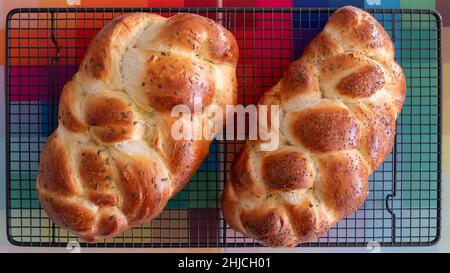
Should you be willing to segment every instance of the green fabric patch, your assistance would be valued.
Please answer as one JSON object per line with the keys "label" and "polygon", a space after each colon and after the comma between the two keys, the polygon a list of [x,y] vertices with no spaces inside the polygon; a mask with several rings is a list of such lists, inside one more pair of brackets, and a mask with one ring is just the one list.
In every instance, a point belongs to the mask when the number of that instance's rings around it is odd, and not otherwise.
{"label": "green fabric patch", "polygon": [[417,0],[400,0],[400,8],[405,9],[435,9],[436,4],[435,1]]}
{"label": "green fabric patch", "polygon": [[176,195],[169,201],[166,208],[176,209],[174,208],[218,208],[220,196],[218,192],[218,180],[219,173],[213,172],[205,172],[199,171],[192,177],[190,181],[183,189],[183,190]]}

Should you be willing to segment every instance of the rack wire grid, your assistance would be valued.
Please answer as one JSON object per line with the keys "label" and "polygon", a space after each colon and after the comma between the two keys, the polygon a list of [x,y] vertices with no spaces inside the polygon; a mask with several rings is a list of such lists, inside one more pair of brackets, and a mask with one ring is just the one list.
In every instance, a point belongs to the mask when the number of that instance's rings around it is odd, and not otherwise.
{"label": "rack wire grid", "polygon": [[[40,207],[35,190],[35,181],[40,154],[49,134],[57,127],[57,103],[62,86],[76,70],[92,37],[113,18],[124,13],[142,11],[170,16],[180,12],[192,12],[208,17],[230,29],[237,39],[240,50],[240,59],[237,71],[239,83],[239,101],[244,104],[256,103],[260,94],[276,83],[289,63],[300,56],[307,43],[322,29],[334,9],[300,8],[163,8],[159,9],[97,8],[74,9],[70,8],[13,9],[7,16],[6,116],[7,174],[7,234],[11,244],[23,246],[66,246],[68,242],[77,240],[76,236],[54,225]],[[384,163],[370,177],[370,194],[360,209],[337,224],[326,234],[314,241],[300,246],[364,246],[374,241],[383,246],[419,246],[430,245],[438,241],[440,235],[441,145],[441,19],[437,12],[429,10],[387,10],[367,10],[376,17],[393,39],[396,49],[396,58],[402,66],[407,79],[407,96],[402,113],[397,122],[398,126],[395,147]],[[185,188],[169,202],[162,214],[152,221],[126,231],[118,237],[93,244],[80,243],[83,246],[108,247],[227,247],[260,246],[257,242],[234,231],[226,223],[221,214],[219,200],[231,161],[243,142],[215,141],[211,147],[210,154]]]}

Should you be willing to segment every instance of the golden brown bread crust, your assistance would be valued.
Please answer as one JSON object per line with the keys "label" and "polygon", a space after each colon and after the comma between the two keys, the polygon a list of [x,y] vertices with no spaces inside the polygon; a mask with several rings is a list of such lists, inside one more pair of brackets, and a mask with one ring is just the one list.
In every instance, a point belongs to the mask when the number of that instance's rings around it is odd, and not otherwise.
{"label": "golden brown bread crust", "polygon": [[[202,104],[206,106],[210,105],[214,98],[215,89],[214,82],[213,71],[205,71],[206,69],[211,70],[209,66],[203,66],[193,63],[189,58],[181,58],[177,59],[171,58],[166,54],[158,56],[158,52],[148,61],[147,80],[142,83],[145,87],[150,106],[157,111],[162,112],[170,112],[174,106],[179,104],[186,105],[193,111],[194,109],[194,97],[202,98]],[[177,70],[177,74],[172,72]]]}
{"label": "golden brown bread crust", "polygon": [[171,46],[175,45],[180,48],[188,51],[193,50],[193,53],[197,55],[203,55],[205,58],[213,61],[219,63],[225,62],[237,65],[238,48],[234,42],[234,36],[228,31],[226,31],[221,27],[211,20],[191,14],[180,14],[175,19],[170,21],[162,28],[161,32],[167,34],[157,37],[156,42]]}
{"label": "golden brown bread crust", "polygon": [[288,191],[305,188],[310,188],[313,183],[313,167],[309,164],[307,159],[303,153],[290,151],[280,151],[282,152],[272,153],[263,158],[262,175],[262,180],[266,183],[266,187],[271,190]]}
{"label": "golden brown bread crust", "polygon": [[[42,152],[37,180],[37,192],[43,208],[55,224],[71,231],[84,240],[91,242],[115,236],[128,228],[149,220],[160,214],[169,199],[183,188],[208,153],[210,140],[174,140],[170,134],[172,125],[179,119],[171,116],[172,107],[182,103],[193,109],[194,101],[200,98],[202,106],[213,104],[223,107],[228,104],[235,104],[237,100],[236,66],[238,58],[238,49],[234,37],[224,28],[211,20],[193,14],[181,14],[168,18],[146,13],[135,13],[117,17],[99,32],[88,49],[78,71],[64,87],[59,104],[59,127],[50,137]],[[202,123],[207,122],[207,117],[201,114],[193,116]]]}
{"label": "golden brown bread crust", "polygon": [[293,246],[315,239],[340,220],[355,211],[364,201],[368,193],[368,177],[386,158],[394,145],[396,119],[399,115],[405,98],[405,78],[400,67],[394,59],[394,47],[388,35],[378,22],[365,11],[349,6],[337,10],[330,18],[322,32],[309,43],[302,57],[289,66],[280,82],[262,96],[259,104],[280,105],[280,146],[274,151],[260,151],[260,141],[247,141],[233,162],[229,180],[225,183],[221,204],[224,217],[232,228],[269,246]]}
{"label": "golden brown bread crust", "polygon": [[323,103],[318,105],[309,107],[307,111],[297,112],[291,125],[291,134],[295,136],[303,146],[312,152],[321,152],[323,153],[358,148],[360,139],[360,130],[356,119],[349,110],[336,104],[330,103]]}
{"label": "golden brown bread crust", "polygon": [[361,68],[357,71],[342,79],[336,87],[340,94],[350,97],[355,98],[363,98],[368,97],[372,95],[384,86],[384,78],[382,69],[377,65],[368,65]]}

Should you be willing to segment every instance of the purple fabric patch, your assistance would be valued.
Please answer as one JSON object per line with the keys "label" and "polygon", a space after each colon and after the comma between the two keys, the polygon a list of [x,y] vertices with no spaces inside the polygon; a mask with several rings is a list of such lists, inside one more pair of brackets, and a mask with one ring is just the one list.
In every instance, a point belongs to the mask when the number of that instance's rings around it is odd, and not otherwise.
{"label": "purple fabric patch", "polygon": [[446,27],[450,26],[450,1],[448,0],[436,0],[436,8],[441,15],[442,16],[443,26]]}
{"label": "purple fabric patch", "polygon": [[49,66],[44,66],[28,67],[18,66],[10,67],[9,72],[9,92],[11,101],[51,101],[56,99],[61,92],[62,88],[67,81],[77,70],[79,66],[72,65],[67,66],[55,66],[53,69]]}
{"label": "purple fabric patch", "polygon": [[214,208],[203,208],[201,209],[189,209],[189,228],[190,234],[189,236],[192,243],[210,244],[214,244],[218,242],[219,234],[219,213],[218,209]]}

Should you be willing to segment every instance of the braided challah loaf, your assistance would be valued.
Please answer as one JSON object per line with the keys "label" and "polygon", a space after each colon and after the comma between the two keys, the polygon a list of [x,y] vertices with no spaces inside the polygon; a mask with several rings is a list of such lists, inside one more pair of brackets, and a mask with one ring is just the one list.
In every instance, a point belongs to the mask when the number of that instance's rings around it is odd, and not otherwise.
{"label": "braided challah loaf", "polygon": [[[231,33],[213,21],[194,14],[181,14],[168,18],[153,14],[135,13],[117,17],[100,31],[91,44],[77,72],[64,88],[59,103],[59,127],[49,138],[42,153],[37,180],[37,193],[42,206],[54,223],[71,231],[84,240],[91,242],[116,235],[128,228],[149,220],[160,214],[169,199],[183,188],[208,153],[211,140],[175,140],[171,135],[171,126],[179,117],[171,117],[172,107],[179,104],[186,105],[193,112],[194,102],[201,98],[202,106],[215,105],[225,108],[226,104],[235,104],[237,99],[236,67],[238,58],[237,44]],[[192,118],[203,124],[211,117],[199,113]]]}
{"label": "braided challah loaf", "polygon": [[331,16],[324,29],[306,48],[302,57],[291,64],[281,80],[261,98],[260,105],[280,105],[279,147],[274,151],[262,151],[260,147],[261,141],[247,141],[232,163],[230,177],[225,185],[222,200],[223,215],[232,228],[269,246],[292,246],[315,239],[344,217],[355,211],[364,201],[368,193],[368,177],[385,159],[392,149],[395,136],[396,119],[399,115],[405,98],[405,79],[401,68],[394,59],[394,47],[388,35],[379,23],[368,13],[353,7],[345,7],[338,10]]}

